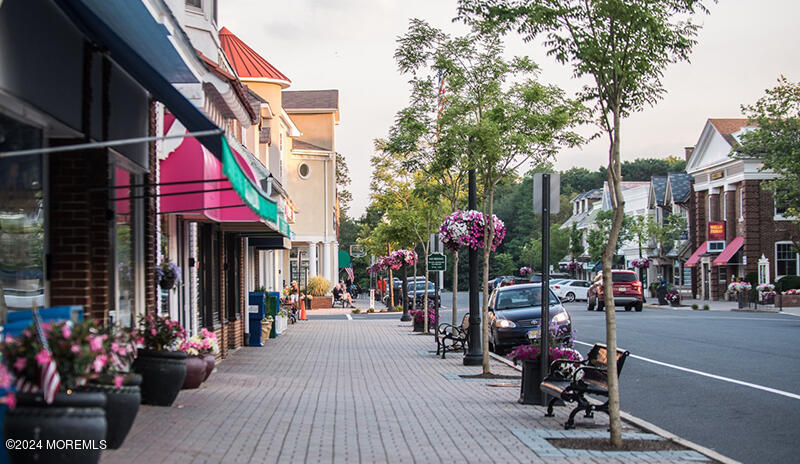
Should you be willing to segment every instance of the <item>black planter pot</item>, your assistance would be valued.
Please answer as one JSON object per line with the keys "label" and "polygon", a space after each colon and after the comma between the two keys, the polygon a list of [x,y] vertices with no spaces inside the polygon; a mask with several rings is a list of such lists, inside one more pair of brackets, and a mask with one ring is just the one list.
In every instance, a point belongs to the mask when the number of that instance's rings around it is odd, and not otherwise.
{"label": "black planter pot", "polygon": [[413,331],[416,332],[424,332],[424,322],[417,322],[416,319],[413,323]]}
{"label": "black planter pot", "polygon": [[[7,411],[4,426],[5,440],[22,440],[29,443],[33,440],[41,441],[42,449],[9,449],[8,453],[12,463],[99,463],[101,451],[104,448],[107,430],[104,407],[107,398],[103,393],[74,391],[70,394],[58,393],[52,404],[46,405],[41,394],[17,393],[17,404],[15,409]],[[68,449],[65,440],[82,440],[81,445],[88,449]]]}
{"label": "black planter pot", "polygon": [[137,374],[126,375],[123,387],[117,388],[107,380],[92,382],[81,388],[81,391],[105,393],[106,397],[105,413],[107,425],[106,439],[108,448],[117,449],[122,445],[134,422],[141,402],[141,389],[142,377]]}
{"label": "black planter pot", "polygon": [[524,404],[544,405],[542,401],[542,394],[540,390],[540,363],[538,359],[534,361],[522,361],[522,376],[519,403]]}
{"label": "black planter pot", "polygon": [[186,374],[186,354],[182,352],[162,351],[139,349],[138,355],[133,364],[133,370],[142,376],[141,395],[142,404],[161,406],[170,406],[176,398],[184,382]]}

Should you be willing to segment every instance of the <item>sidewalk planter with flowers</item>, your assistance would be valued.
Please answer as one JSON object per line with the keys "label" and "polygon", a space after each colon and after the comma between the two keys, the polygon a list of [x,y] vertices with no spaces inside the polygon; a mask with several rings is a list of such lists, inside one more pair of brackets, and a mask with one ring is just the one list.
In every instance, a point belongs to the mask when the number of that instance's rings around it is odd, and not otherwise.
{"label": "sidewalk planter with flowers", "polygon": [[[526,404],[546,405],[542,400],[542,394],[540,390],[540,379],[544,377],[541,372],[539,354],[541,350],[539,346],[535,345],[519,345],[512,350],[508,357],[513,361],[522,363],[522,379],[521,383],[519,403]],[[559,359],[565,359],[578,362],[582,360],[581,354],[569,347],[550,346],[548,351],[550,362]],[[574,370],[575,366],[566,363],[561,365],[559,371],[564,378],[569,378]]]}
{"label": "sidewalk planter with flowers", "polygon": [[[87,321],[73,326],[69,323],[42,324],[42,331],[51,351],[45,349],[35,330],[27,328],[21,335],[0,345],[5,365],[16,379],[15,384],[19,393],[15,395],[16,404],[11,404],[4,423],[5,438],[15,440],[90,440],[98,444],[98,449],[65,449],[61,450],[35,449],[19,449],[9,450],[10,462],[19,463],[37,462],[44,463],[93,463],[99,461],[101,451],[99,447],[100,441],[106,439],[107,429],[105,406],[107,397],[102,393],[76,390],[104,371],[111,358],[104,350],[102,338],[94,324]],[[42,385],[42,373],[54,367],[58,380]]]}
{"label": "sidewalk planter with flowers", "polygon": [[775,287],[773,284],[761,284],[756,287],[759,296],[759,300],[761,304],[766,305],[774,305],[776,296]]}
{"label": "sidewalk planter with flowers", "polygon": [[[197,388],[207,379],[214,367],[214,353],[218,352],[218,349],[215,335],[204,328],[201,333],[190,338],[182,343],[180,349],[187,354],[186,363],[186,376],[182,388],[185,389],[193,389]],[[210,365],[206,356],[210,356],[211,363]]]}
{"label": "sidewalk planter with flowers", "polygon": [[[409,314],[413,319],[413,332],[424,332],[424,324],[425,314],[423,310],[410,310]],[[428,311],[428,325],[429,329],[434,328],[436,327],[435,311]]]}
{"label": "sidewalk planter with flowers", "polygon": [[671,288],[665,295],[665,299],[668,301],[671,306],[676,307],[681,306],[680,298],[680,294],[673,288]]}
{"label": "sidewalk planter with flowers", "polygon": [[180,342],[184,336],[184,330],[177,321],[172,321],[167,317],[147,315],[139,319],[141,340],[144,347],[139,349],[137,358],[133,364],[133,370],[142,376],[141,392],[142,396],[142,404],[147,404],[159,406],[171,406],[176,398],[184,382],[186,375],[186,353],[179,351]]}
{"label": "sidewalk planter with flowers", "polygon": [[780,296],[779,295],[780,301],[779,303],[781,307],[800,307],[800,289],[790,289],[782,292]]}
{"label": "sidewalk planter with flowers", "polygon": [[267,315],[261,320],[262,334],[262,340],[268,340],[270,337],[270,333],[271,333],[274,320],[272,316]]}
{"label": "sidewalk planter with flowers", "polygon": [[728,287],[728,291],[735,299],[738,303],[738,306],[740,309],[749,307],[749,294],[752,289],[752,285],[748,282],[732,282]]}

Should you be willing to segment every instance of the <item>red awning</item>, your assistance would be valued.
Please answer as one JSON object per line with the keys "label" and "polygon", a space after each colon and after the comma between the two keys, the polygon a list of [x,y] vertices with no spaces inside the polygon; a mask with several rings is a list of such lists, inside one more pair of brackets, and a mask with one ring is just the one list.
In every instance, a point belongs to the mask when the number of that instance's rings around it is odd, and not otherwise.
{"label": "red awning", "polygon": [[687,261],[684,266],[687,267],[692,267],[696,266],[696,265],[699,260],[700,255],[704,254],[707,250],[707,246],[708,242],[704,241],[698,248],[690,257]]}
{"label": "red awning", "polygon": [[715,266],[719,266],[728,264],[728,262],[739,250],[742,246],[744,241],[744,237],[736,237],[731,241],[718,257],[711,263]]}

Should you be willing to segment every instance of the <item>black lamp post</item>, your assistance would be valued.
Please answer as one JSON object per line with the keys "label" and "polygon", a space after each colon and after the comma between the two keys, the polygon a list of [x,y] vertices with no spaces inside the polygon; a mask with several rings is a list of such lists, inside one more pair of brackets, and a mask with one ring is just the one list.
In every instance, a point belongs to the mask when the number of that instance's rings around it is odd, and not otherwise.
{"label": "black lamp post", "polygon": [[[469,349],[463,360],[464,365],[482,365],[481,329],[481,320],[479,299],[478,256],[478,251],[470,247],[468,255],[469,275]],[[468,208],[471,210],[477,210],[477,197],[476,174],[475,169],[470,169],[468,173]]]}

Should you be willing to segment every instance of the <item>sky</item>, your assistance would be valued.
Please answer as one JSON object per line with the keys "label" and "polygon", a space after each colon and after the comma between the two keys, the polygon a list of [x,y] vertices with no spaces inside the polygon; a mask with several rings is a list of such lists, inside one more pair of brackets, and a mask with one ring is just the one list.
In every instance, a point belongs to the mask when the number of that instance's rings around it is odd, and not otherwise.
{"label": "sky", "polygon": [[[350,216],[361,216],[369,202],[370,157],[373,153],[373,140],[386,136],[398,110],[407,105],[409,93],[408,78],[400,74],[393,57],[397,37],[406,33],[410,18],[419,18],[451,34],[466,33],[465,25],[451,21],[456,15],[457,0],[296,0],[280,2],[260,0],[224,0],[219,5],[220,27],[225,26],[292,80],[291,90],[339,89],[341,122],[336,130],[336,150],[344,155],[351,172],[353,200]],[[721,0],[710,6],[711,14],[696,19],[703,26],[689,63],[674,64],[667,69],[663,81],[667,94],[656,106],[630,116],[622,122],[621,155],[623,160],[647,157],[683,156],[684,147],[696,144],[707,118],[741,117],[740,105],[754,102],[783,75],[795,82],[800,80],[800,57],[797,34],[800,5],[796,0]],[[541,68],[541,81],[558,85],[573,95],[583,83],[572,78],[570,68],[556,63],[537,43],[524,43],[517,35],[506,37],[508,55],[529,55]],[[607,163],[608,139],[600,137],[579,148],[561,151],[554,161],[556,169],[564,170],[578,165],[593,170]],[[596,130],[587,126],[586,135]]]}

